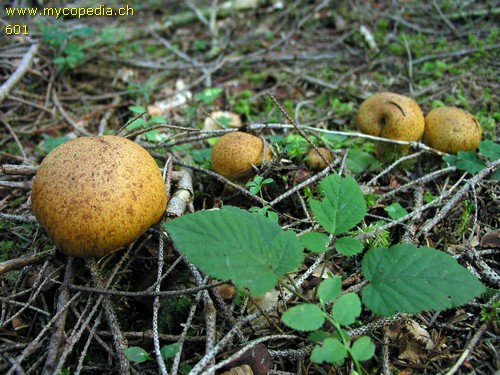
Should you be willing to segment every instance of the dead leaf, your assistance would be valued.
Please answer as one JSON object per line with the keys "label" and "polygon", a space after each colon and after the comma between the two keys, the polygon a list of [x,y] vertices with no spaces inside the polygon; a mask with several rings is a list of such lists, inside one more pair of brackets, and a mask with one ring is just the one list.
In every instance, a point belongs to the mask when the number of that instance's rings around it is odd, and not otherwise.
{"label": "dead leaf", "polygon": [[427,330],[422,327],[415,321],[410,319],[406,323],[404,327],[404,332],[400,339],[400,352],[398,358],[402,360],[406,360],[411,363],[417,364],[422,363],[425,359],[427,351],[431,349],[434,349],[435,345],[431,338],[431,336]]}

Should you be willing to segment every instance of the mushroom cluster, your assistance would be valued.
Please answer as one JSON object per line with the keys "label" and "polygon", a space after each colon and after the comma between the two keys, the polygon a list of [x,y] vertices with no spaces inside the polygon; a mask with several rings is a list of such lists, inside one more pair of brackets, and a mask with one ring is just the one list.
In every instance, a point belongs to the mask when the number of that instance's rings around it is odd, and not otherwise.
{"label": "mushroom cluster", "polygon": [[154,159],[145,149],[128,139],[116,136],[107,135],[94,137],[83,137],[64,143],[53,150],[44,158],[34,180],[31,195],[31,205],[35,216],[58,249],[69,256],[80,257],[101,257],[130,243],[161,219],[166,207],[167,195],[161,173]]}
{"label": "mushroom cluster", "polygon": [[[482,133],[480,124],[470,113],[454,107],[442,107],[434,109],[424,116],[417,102],[406,96],[388,92],[381,92],[368,97],[360,106],[356,118],[357,127],[364,134],[400,141],[422,141],[427,145],[438,150],[449,153],[474,150],[480,142]],[[394,150],[401,151],[407,149],[403,147],[391,147],[378,144],[377,150],[379,155],[383,156],[387,150]]]}

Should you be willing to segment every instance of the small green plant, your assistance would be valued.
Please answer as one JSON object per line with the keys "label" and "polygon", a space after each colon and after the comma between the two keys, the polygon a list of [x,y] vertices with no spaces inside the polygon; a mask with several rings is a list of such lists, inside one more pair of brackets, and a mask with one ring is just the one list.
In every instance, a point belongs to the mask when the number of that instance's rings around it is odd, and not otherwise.
{"label": "small green plant", "polygon": [[[249,189],[250,193],[255,194],[259,194],[262,202],[264,202],[263,191],[263,186],[271,184],[275,181],[271,178],[267,178],[265,179],[261,176],[256,176],[253,181],[249,181],[246,185]],[[264,216],[268,217],[278,223],[278,216],[276,212],[272,211],[270,206],[268,206],[263,203],[263,207],[257,207],[255,206],[250,208],[249,211],[258,213]]]}
{"label": "small green plant", "polygon": [[194,99],[202,101],[205,105],[209,105],[213,103],[222,93],[223,90],[220,88],[205,88],[203,92],[194,94]]}
{"label": "small green plant", "polygon": [[[353,293],[340,294],[342,286],[341,276],[333,276],[322,281],[317,288],[317,293],[319,300],[318,305],[309,303],[300,304],[289,309],[282,316],[282,322],[291,328],[301,331],[313,331],[309,336],[309,340],[318,344],[313,349],[311,355],[311,361],[318,363],[326,362],[335,365],[342,365],[348,355],[351,358],[358,374],[363,372],[360,362],[370,359],[374,355],[375,346],[368,336],[362,336],[353,341],[343,327],[351,326],[360,315],[362,310],[361,302],[357,294]],[[330,333],[320,329],[324,324],[326,320],[334,327],[334,332]],[[330,310],[326,305],[333,302],[333,306]]]}
{"label": "small green plant", "polygon": [[[490,162],[494,162],[500,159],[500,144],[494,142],[490,140],[486,140],[479,143],[479,155],[472,151],[464,152],[466,151],[460,151],[455,155],[444,155],[442,159],[450,165],[455,166],[460,170],[473,174],[478,173],[486,167],[486,161]],[[497,168],[491,179],[500,180],[500,169]]]}
{"label": "small green plant", "polygon": [[[304,248],[317,253],[327,252],[331,247],[345,256],[359,255],[364,247],[362,242],[350,235],[350,231],[363,220],[366,213],[366,203],[361,189],[352,177],[342,178],[338,175],[329,175],[319,183],[318,189],[321,193],[321,199],[310,199],[309,207],[323,231],[305,233],[300,238],[292,231],[283,229],[272,219],[234,207],[226,206],[219,210],[199,211],[162,224],[178,250],[184,254],[189,261],[211,276],[220,279],[230,279],[240,288],[249,288],[251,295],[261,295],[271,290],[286,273],[295,269],[302,263]],[[427,247],[418,247],[412,244],[397,244],[391,247],[380,246],[369,250],[362,258],[361,271],[368,282],[361,291],[361,299],[354,292],[341,295],[338,278],[322,282],[318,291],[319,304],[305,303],[289,309],[285,315],[283,322],[293,328],[303,331],[317,331],[327,319],[335,329],[334,334],[320,333],[315,335],[318,344],[311,354],[311,361],[340,364],[349,356],[355,365],[356,371],[360,371],[359,362],[369,358],[373,355],[373,343],[367,338],[360,338],[352,342],[342,327],[352,325],[361,312],[361,300],[365,307],[377,315],[388,316],[397,312],[416,313],[426,310],[442,310],[458,306],[483,293],[485,289],[481,282],[451,256],[441,251]],[[256,191],[263,185],[261,181],[250,186]],[[325,305],[333,301],[332,311],[328,311]]]}
{"label": "small green plant", "polygon": [[99,30],[93,27],[84,26],[75,28],[71,30],[66,30],[62,29],[60,24],[47,25],[41,22],[38,23],[40,28],[42,41],[47,45],[51,46],[57,49],[56,55],[53,60],[54,64],[61,70],[73,69],[91,57],[92,48],[109,45],[115,45],[122,40],[122,33],[114,27],[107,27]]}
{"label": "small green plant", "polygon": [[[153,360],[149,353],[143,348],[139,346],[132,346],[124,350],[125,357],[130,361],[136,363],[141,363]],[[174,342],[173,344],[165,345],[161,347],[160,352],[162,357],[165,361],[170,359],[174,357],[179,350],[179,344]]]}
{"label": "small green plant", "polygon": [[[490,320],[496,322],[497,325],[500,324],[500,300],[496,299],[498,300],[494,301],[491,305],[491,309],[489,310],[482,308],[480,312],[480,321],[483,322]],[[498,290],[494,292],[498,293]]]}
{"label": "small green plant", "polygon": [[132,362],[137,363],[141,363],[152,359],[146,350],[141,347],[137,346],[133,346],[126,349],[125,349],[124,353],[127,359]]}
{"label": "small green plant", "polygon": [[[147,112],[146,108],[139,106],[130,106],[128,109],[133,113],[137,115],[145,114],[144,116],[138,117],[133,120],[126,128],[127,130],[132,131],[137,131],[142,129],[146,129],[150,127],[154,127],[155,125],[164,124],[167,122],[165,118],[160,116],[150,116],[146,114]],[[156,143],[167,139],[167,135],[159,132],[158,129],[153,129],[142,134],[142,136],[145,140]]]}

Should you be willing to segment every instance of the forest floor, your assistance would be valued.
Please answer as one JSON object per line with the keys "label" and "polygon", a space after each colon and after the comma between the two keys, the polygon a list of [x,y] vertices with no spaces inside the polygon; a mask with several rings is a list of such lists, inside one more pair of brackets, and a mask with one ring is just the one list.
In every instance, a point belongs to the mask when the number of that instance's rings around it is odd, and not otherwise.
{"label": "forest floor", "polygon": [[[148,1],[130,5],[126,16],[12,16],[2,6],[0,46],[0,183],[0,374],[138,373],[190,373],[275,374],[347,374],[357,369],[351,356],[341,363],[311,360],[314,337],[286,326],[279,317],[302,299],[317,305],[316,285],[329,274],[342,276],[343,291],[359,292],[366,283],[360,270],[363,254],[378,246],[387,247],[401,243],[432,247],[450,255],[482,281],[487,292],[460,306],[436,312],[399,313],[382,319],[365,307],[354,323],[345,328],[349,338],[367,334],[375,345],[375,356],[361,361],[362,371],[371,374],[497,374],[500,367],[500,269],[499,265],[500,191],[497,159],[500,115],[500,1],[257,1]],[[299,297],[280,286],[263,296],[254,297],[242,288],[207,278],[179,253],[158,224],[127,248],[97,261],[68,257],[58,252],[30,210],[30,191],[36,168],[51,149],[74,137],[114,133],[119,130],[149,150],[161,167],[187,175],[187,186],[177,180],[167,181],[171,195],[185,189],[181,213],[170,211],[168,218],[223,206],[237,206],[245,210],[261,204],[276,216],[280,226],[299,234],[320,228],[307,203],[319,196],[318,183],[325,176],[337,173],[354,178],[366,196],[367,214],[350,233],[363,239],[364,252],[351,256],[342,255],[331,244],[327,253],[306,252],[300,268],[288,274],[288,282],[294,281]],[[490,142],[471,156],[449,157],[418,143],[402,154],[382,157],[377,141],[361,136],[354,123],[359,105],[373,93],[388,91],[412,97],[425,114],[438,106],[457,106],[473,114],[482,126],[482,140]],[[247,187],[224,187],[224,178],[211,171],[210,151],[216,137],[230,130],[204,129],[205,119],[216,109],[239,114],[245,130],[265,137],[273,151],[273,160],[258,170],[270,184],[251,193]],[[303,163],[311,143],[331,149],[334,161],[324,169],[314,170]],[[45,0],[43,7],[96,7],[96,2],[83,0],[73,6]],[[323,334],[332,334],[334,327],[324,324]],[[114,8],[126,12],[126,4],[112,3]],[[25,1],[15,1],[13,6],[26,7]],[[227,127],[227,117],[218,120]]]}

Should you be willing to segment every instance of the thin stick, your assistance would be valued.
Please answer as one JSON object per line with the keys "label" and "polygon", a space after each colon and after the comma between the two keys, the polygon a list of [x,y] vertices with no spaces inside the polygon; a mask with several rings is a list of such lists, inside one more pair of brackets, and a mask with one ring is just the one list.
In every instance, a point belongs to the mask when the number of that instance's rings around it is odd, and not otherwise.
{"label": "thin stick", "polygon": [[[152,325],[153,335],[153,342],[155,355],[159,370],[162,375],[166,375],[168,372],[165,363],[161,354],[160,347],[158,325],[158,315],[160,307],[160,301],[159,296],[156,296],[154,300],[153,307]],[[161,280],[164,262],[164,240],[163,236],[160,236],[158,246],[158,254],[157,281],[155,291],[159,292],[161,288]]]}
{"label": "thin stick", "polygon": [[32,61],[37,52],[40,44],[36,43],[30,46],[30,48],[24,56],[20,64],[14,73],[9,78],[0,88],[0,103],[2,102],[12,89],[28,71],[30,69]]}
{"label": "thin stick", "polygon": [[69,257],[66,264],[66,269],[63,284],[61,285],[56,310],[60,310],[64,309],[63,312],[54,323],[54,332],[50,341],[44,367],[42,373],[44,375],[53,374],[57,364],[57,359],[60,355],[66,333],[65,328],[68,310],[64,308],[70,298],[70,292],[66,285],[73,282],[75,277],[73,262],[73,258]]}
{"label": "thin stick", "polygon": [[310,145],[316,152],[320,157],[324,163],[328,166],[327,168],[333,173],[335,173],[331,164],[320,151],[316,145],[311,141],[307,135],[298,125],[280,104],[272,94],[268,92],[267,94],[280,111],[285,117],[293,126],[300,136],[302,136]]}
{"label": "thin stick", "polygon": [[67,122],[78,134],[86,136],[91,136],[93,135],[83,128],[79,127],[75,122],[67,113],[64,109],[57,96],[54,90],[52,94],[52,99],[57,108],[63,117]]}
{"label": "thin stick", "polygon": [[447,375],[452,375],[456,372],[457,372],[460,367],[465,361],[476,345],[488,327],[488,323],[486,321],[479,329],[475,334],[467,345],[467,347],[460,357],[454,365],[446,374]]}
{"label": "thin stick", "polygon": [[29,160],[25,152],[23,147],[18,138],[16,134],[8,122],[3,119],[2,118],[2,122],[5,126],[9,132],[12,136],[19,149],[24,160],[28,161]]}

